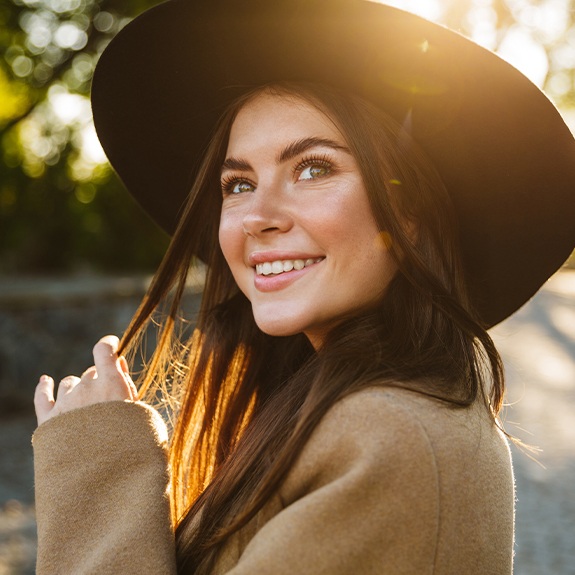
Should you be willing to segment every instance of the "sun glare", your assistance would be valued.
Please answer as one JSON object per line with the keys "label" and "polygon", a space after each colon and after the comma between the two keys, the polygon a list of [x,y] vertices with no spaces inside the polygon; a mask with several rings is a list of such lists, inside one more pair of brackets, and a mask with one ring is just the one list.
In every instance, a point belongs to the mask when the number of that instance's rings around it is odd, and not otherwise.
{"label": "sun glare", "polygon": [[[545,84],[552,65],[548,56],[550,51],[557,55],[557,60],[565,59],[565,50],[555,49],[554,43],[561,41],[569,24],[570,0],[542,0],[536,3],[531,0],[507,0],[506,6],[516,23],[508,28],[501,27],[493,0],[466,0],[465,19],[457,29],[481,45],[496,52],[541,87]],[[447,23],[449,16],[458,0],[377,0],[381,3],[390,5],[416,14],[439,23]],[[567,55],[575,58],[575,50],[570,47],[572,51]]]}
{"label": "sun glare", "polygon": [[524,29],[518,26],[513,26],[506,34],[498,49],[498,54],[518,69],[536,84],[542,88],[549,70],[549,62],[545,51],[541,44],[537,43],[529,33]]}
{"label": "sun glare", "polygon": [[377,2],[399,8],[419,15],[430,20],[436,21],[440,21],[444,11],[441,0],[376,0]]}

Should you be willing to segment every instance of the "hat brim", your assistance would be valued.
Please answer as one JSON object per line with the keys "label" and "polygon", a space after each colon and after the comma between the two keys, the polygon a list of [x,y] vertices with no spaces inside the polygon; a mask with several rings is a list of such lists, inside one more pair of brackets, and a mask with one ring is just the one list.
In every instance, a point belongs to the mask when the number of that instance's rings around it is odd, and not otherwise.
{"label": "hat brim", "polygon": [[266,83],[285,80],[325,83],[364,96],[409,128],[441,174],[458,213],[464,269],[474,305],[487,326],[495,325],[523,305],[563,263],[575,245],[575,141],[556,109],[536,86],[496,55],[451,30],[404,11],[365,0],[171,0],[148,11],[127,25],[112,41],[100,59],[93,79],[92,102],[96,130],[109,160],[129,190],[154,220],[168,232],[173,231],[214,125],[224,108],[241,92]]}

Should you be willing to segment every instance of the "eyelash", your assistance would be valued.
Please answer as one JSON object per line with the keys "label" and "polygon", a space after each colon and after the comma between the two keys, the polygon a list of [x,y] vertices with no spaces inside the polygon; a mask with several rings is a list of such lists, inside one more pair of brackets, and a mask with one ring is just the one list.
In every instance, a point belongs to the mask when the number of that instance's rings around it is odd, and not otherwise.
{"label": "eyelash", "polygon": [[240,175],[236,175],[232,174],[233,175],[226,176],[221,179],[221,187],[223,195],[232,195],[232,190],[235,185],[241,182],[246,182],[250,184],[256,186],[249,179]]}
{"label": "eyelash", "polygon": [[[328,173],[333,171],[334,167],[331,160],[327,154],[323,154],[321,155],[315,155],[305,156],[299,163],[295,165],[292,171],[293,176],[300,174],[307,168],[311,166],[318,165],[327,169]],[[223,195],[232,195],[232,190],[235,185],[241,182],[246,182],[255,187],[255,184],[248,178],[238,175],[233,174],[228,176],[223,177],[221,181],[221,187]]]}
{"label": "eyelash", "polygon": [[316,165],[322,166],[331,172],[333,169],[333,164],[330,158],[327,154],[322,154],[320,155],[316,155],[306,156],[294,167],[293,172],[294,176],[302,172],[305,168]]}

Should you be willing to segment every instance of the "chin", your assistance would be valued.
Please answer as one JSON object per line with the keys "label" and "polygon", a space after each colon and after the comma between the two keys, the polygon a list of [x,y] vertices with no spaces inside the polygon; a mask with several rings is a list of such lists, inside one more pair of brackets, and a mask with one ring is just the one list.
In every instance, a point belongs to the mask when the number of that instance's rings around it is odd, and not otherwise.
{"label": "chin", "polygon": [[275,337],[284,337],[298,334],[304,332],[307,325],[301,319],[290,314],[278,314],[276,310],[267,310],[267,313],[254,313],[254,317],[256,324],[263,333]]}
{"label": "chin", "polygon": [[298,334],[303,331],[300,329],[292,329],[283,322],[268,321],[260,322],[256,320],[256,324],[262,332],[270,336],[275,337],[285,337]]}

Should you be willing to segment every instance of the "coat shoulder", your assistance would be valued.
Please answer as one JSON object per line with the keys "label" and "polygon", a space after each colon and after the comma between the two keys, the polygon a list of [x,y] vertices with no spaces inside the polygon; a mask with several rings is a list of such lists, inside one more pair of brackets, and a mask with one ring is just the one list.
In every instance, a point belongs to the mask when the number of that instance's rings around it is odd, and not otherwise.
{"label": "coat shoulder", "polygon": [[414,393],[401,390],[371,387],[345,397],[332,406],[315,429],[290,473],[282,491],[287,494],[289,500],[297,499],[305,492],[319,488],[347,474],[352,474],[359,482],[362,477],[371,482],[377,477],[385,484],[401,482],[401,476],[408,478],[425,476],[427,488],[435,485],[436,466],[433,446],[424,423],[426,410],[443,409],[437,402],[427,400],[423,407],[417,398],[409,398]]}

